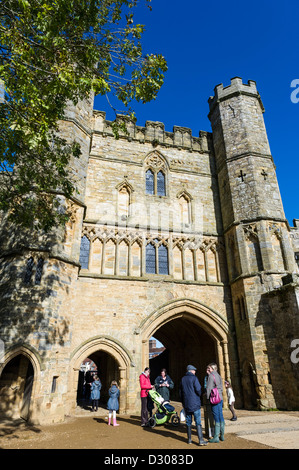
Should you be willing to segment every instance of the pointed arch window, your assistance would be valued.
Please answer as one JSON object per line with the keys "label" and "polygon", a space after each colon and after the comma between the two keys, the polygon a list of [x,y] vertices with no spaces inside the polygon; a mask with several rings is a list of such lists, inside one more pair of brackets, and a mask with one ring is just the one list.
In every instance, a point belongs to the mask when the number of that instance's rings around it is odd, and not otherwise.
{"label": "pointed arch window", "polygon": [[149,168],[146,172],[146,194],[154,195],[154,174],[152,170],[150,169]]}
{"label": "pointed arch window", "polygon": [[146,245],[146,273],[151,274],[161,274],[168,275],[169,273],[168,252],[168,248],[162,244],[158,246],[159,239],[155,239],[155,245],[152,241]]}
{"label": "pointed arch window", "polygon": [[125,186],[124,186],[119,190],[118,195],[118,216],[122,218],[127,218],[129,215],[130,197],[130,193],[127,187]]}
{"label": "pointed arch window", "polygon": [[89,265],[89,257],[90,247],[90,243],[89,239],[85,236],[84,235],[81,239],[80,254],[79,260],[82,269],[88,269]]}
{"label": "pointed arch window", "polygon": [[167,275],[169,274],[168,269],[168,250],[166,246],[162,245],[160,245],[158,249],[158,264],[159,274],[163,274]]}
{"label": "pointed arch window", "polygon": [[159,171],[157,174],[157,195],[160,196],[166,196],[165,176],[165,174],[161,171]]}
{"label": "pointed arch window", "polygon": [[156,251],[155,246],[151,243],[149,243],[146,247],[146,273],[152,274],[156,274]]}
{"label": "pointed arch window", "polygon": [[146,194],[150,195],[161,196],[167,196],[167,172],[168,164],[166,159],[159,151],[154,151],[147,155],[144,162],[145,168],[145,186]]}
{"label": "pointed arch window", "polygon": [[164,171],[160,170],[161,171],[153,171],[152,169],[148,169],[146,172],[146,194],[152,195],[165,196],[166,196],[166,177]]}

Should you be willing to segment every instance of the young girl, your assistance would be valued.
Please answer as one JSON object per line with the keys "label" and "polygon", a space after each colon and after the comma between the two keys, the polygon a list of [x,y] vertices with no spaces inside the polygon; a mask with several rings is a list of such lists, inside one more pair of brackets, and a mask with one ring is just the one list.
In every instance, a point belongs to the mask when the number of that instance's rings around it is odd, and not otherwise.
{"label": "young girl", "polygon": [[225,380],[225,384],[228,400],[229,408],[232,414],[231,422],[232,421],[236,421],[237,419],[237,418],[234,407],[235,399],[232,387],[231,386],[230,382],[226,381]]}
{"label": "young girl", "polygon": [[100,379],[96,376],[94,376],[94,380],[92,384],[91,385],[91,393],[92,407],[92,411],[97,411],[98,409],[98,405],[100,397],[101,383]]}
{"label": "young girl", "polygon": [[116,381],[111,381],[111,386],[109,390],[109,397],[110,397],[107,404],[107,409],[109,410],[108,421],[108,425],[112,424],[111,423],[111,418],[113,414],[113,426],[118,426],[120,425],[116,423],[116,412],[119,408],[119,404],[118,400],[120,392]]}

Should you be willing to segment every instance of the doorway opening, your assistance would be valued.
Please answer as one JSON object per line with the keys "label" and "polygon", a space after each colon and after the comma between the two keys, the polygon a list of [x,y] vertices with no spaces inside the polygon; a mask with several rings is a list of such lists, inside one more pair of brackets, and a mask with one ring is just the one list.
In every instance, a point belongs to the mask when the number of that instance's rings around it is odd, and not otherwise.
{"label": "doorway opening", "polygon": [[30,408],[33,384],[34,380],[34,370],[31,362],[24,354],[18,354],[7,363],[2,372],[0,379],[0,413],[8,417],[15,418],[22,418],[27,421],[30,417]]}
{"label": "doorway opening", "polygon": [[166,349],[158,355],[149,360],[149,365],[151,372],[151,380],[152,384],[159,375],[162,368],[166,369],[168,374],[174,382],[174,388],[171,392],[170,399],[175,401],[179,401],[179,387],[181,379],[185,374],[187,365],[191,364],[197,368],[196,374],[202,387],[203,387],[207,364],[211,362],[217,362],[217,350],[215,340],[200,326],[190,318],[183,317],[172,320],[164,324],[153,333],[154,336]]}
{"label": "doorway opening", "polygon": [[102,385],[100,395],[99,407],[106,410],[107,402],[109,398],[109,389],[113,380],[116,380],[120,387],[120,379],[119,364],[115,358],[104,350],[97,350],[83,360],[80,368],[78,381],[77,394],[77,405],[84,409],[88,409],[91,410],[91,404],[90,391],[94,376],[98,376]]}

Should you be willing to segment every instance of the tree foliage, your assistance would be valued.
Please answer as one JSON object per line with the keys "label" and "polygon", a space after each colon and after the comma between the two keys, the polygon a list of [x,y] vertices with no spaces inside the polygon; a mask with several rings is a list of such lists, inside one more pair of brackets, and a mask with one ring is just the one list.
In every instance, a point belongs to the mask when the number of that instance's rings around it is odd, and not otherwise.
{"label": "tree foliage", "polygon": [[[131,114],[130,103],[134,100],[147,102],[155,98],[162,84],[167,66],[164,57],[157,54],[143,55],[141,42],[144,25],[134,24],[133,12],[138,5],[138,0],[2,0],[0,8],[0,75],[4,89],[4,97],[0,105],[0,210],[5,211],[13,222],[29,227],[35,226],[48,231],[55,224],[66,221],[66,216],[58,210],[59,202],[54,193],[61,193],[70,198],[76,190],[68,172],[68,163],[72,157],[80,157],[80,146],[75,142],[67,142],[59,136],[59,122],[63,117],[68,101],[76,103],[90,95],[91,89],[96,94],[112,94],[122,102],[127,113]],[[150,0],[145,0],[149,7]]]}

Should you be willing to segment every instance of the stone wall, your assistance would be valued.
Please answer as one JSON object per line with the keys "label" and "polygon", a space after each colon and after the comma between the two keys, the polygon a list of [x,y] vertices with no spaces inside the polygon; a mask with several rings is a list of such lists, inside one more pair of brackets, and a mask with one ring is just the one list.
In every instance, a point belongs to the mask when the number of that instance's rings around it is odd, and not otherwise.
{"label": "stone wall", "polygon": [[[28,417],[35,422],[57,422],[76,411],[80,364],[88,357],[97,363],[103,383],[102,396],[105,400],[111,379],[118,380],[120,387],[120,413],[136,413],[140,411],[139,374],[149,363],[149,340],[153,336],[165,345],[167,353],[162,358],[175,382],[174,398],[178,399],[178,386],[187,364],[192,363],[198,368],[197,374],[202,384],[207,363],[216,361],[223,379],[231,379],[239,408],[297,408],[298,371],[290,359],[290,339],[298,337],[298,281],[292,275],[299,271],[293,255],[299,250],[296,222],[291,229],[285,218],[273,161],[262,116],[264,109],[254,81],[245,84],[236,76],[228,87],[219,84],[209,102],[212,133],[202,132],[195,138],[188,128],[173,126],[173,132],[166,132],[163,123],[149,121],[141,128],[122,116],[127,129],[116,139],[113,134],[113,123],[105,119],[105,113],[92,110],[92,98],[69,108],[61,125],[62,136],[80,143],[83,155],[71,163],[71,171],[79,192],[68,202],[60,194],[61,204],[70,209],[71,217],[65,227],[58,227],[48,234],[21,232],[1,221],[0,291],[1,337],[5,345],[5,356],[1,358],[0,387],[5,410],[12,414],[25,413],[23,399],[29,372],[34,376]],[[20,387],[16,397],[7,389],[16,384]],[[159,373],[153,364],[153,374]]]}

